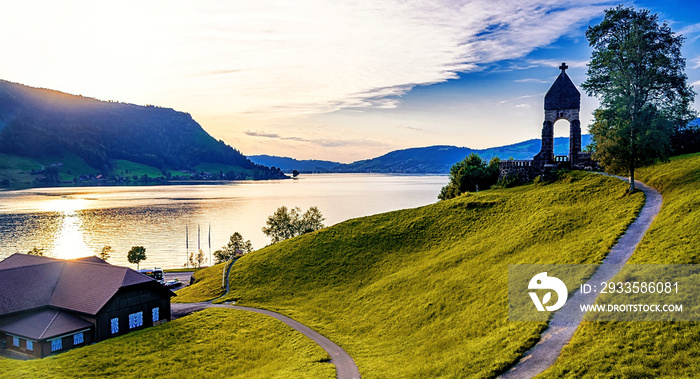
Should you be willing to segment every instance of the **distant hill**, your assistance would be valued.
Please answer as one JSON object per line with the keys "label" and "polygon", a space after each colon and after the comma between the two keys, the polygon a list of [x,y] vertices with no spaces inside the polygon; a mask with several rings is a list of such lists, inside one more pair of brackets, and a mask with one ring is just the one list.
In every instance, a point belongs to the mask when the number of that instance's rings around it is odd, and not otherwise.
{"label": "distant hill", "polygon": [[233,173],[230,177],[239,179],[249,177],[260,179],[285,177],[281,172],[252,162],[235,149],[211,137],[189,114],[166,108],[100,101],[95,99],[71,95],[56,91],[35,88],[0,80],[0,153],[39,160],[54,157],[76,156],[95,171],[107,175],[113,172],[116,161],[123,160],[160,169],[164,174],[168,170],[196,171],[198,166],[214,165]]}
{"label": "distant hill", "polygon": [[320,160],[299,160],[287,157],[282,157],[266,155],[254,155],[248,157],[252,162],[270,167],[280,168],[284,172],[288,173],[294,170],[305,173],[322,172],[326,172],[342,164],[338,162]]}
{"label": "distant hill", "polygon": [[[375,158],[338,166],[331,170],[335,172],[365,172],[388,173],[448,173],[451,166],[473,152],[477,154],[487,161],[496,156],[502,159],[512,158],[517,159],[530,159],[541,150],[541,142],[538,138],[522,142],[504,146],[482,149],[471,149],[466,147],[444,146],[434,146],[408,149],[393,151],[382,156]],[[568,155],[569,137],[558,137],[554,141],[556,155]],[[587,146],[591,141],[591,135],[582,135],[582,146]]]}

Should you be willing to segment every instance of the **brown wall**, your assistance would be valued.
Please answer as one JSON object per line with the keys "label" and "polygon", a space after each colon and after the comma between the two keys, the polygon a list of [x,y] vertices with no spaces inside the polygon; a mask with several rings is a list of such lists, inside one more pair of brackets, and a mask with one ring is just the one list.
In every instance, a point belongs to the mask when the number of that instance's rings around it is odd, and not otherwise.
{"label": "brown wall", "polygon": [[[100,311],[95,317],[96,323],[95,342],[97,342],[133,331],[153,326],[152,317],[152,309],[159,306],[160,319],[170,320],[170,297],[164,289],[159,288],[160,284],[154,283],[147,283],[144,285],[139,285],[120,289],[117,293]],[[129,315],[140,311],[143,311],[143,326],[132,329],[129,329]],[[119,332],[116,334],[111,334],[111,318],[119,317]]]}
{"label": "brown wall", "polygon": [[13,336],[7,335],[4,340],[5,340],[7,345],[7,349],[15,351],[32,356],[40,358],[42,357],[41,352],[41,345],[39,341],[34,342],[33,351],[27,350],[26,347],[26,339],[20,337],[20,346],[18,347],[13,345]]}

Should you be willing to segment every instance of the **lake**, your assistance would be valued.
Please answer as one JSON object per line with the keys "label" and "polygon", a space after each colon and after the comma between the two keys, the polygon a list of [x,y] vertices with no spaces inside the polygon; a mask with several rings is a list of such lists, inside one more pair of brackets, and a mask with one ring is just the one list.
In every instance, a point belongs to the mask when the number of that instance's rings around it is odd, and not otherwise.
{"label": "lake", "polygon": [[0,191],[0,260],[14,253],[25,253],[34,247],[42,248],[48,257],[73,258],[97,254],[105,244],[115,248],[109,263],[129,266],[125,255],[132,246],[139,245],[146,247],[147,260],[140,263],[142,267],[176,268],[185,266],[188,251],[197,251],[198,245],[207,256],[227,243],[230,235],[237,231],[252,242],[255,249],[263,248],[271,240],[260,231],[268,217],[280,206],[299,207],[304,211],[311,206],[318,206],[325,217],[327,226],[352,218],[435,203],[440,189],[448,180],[447,176],[422,176],[367,174],[313,174],[293,180],[227,182],[222,184],[102,187],[66,187]]}

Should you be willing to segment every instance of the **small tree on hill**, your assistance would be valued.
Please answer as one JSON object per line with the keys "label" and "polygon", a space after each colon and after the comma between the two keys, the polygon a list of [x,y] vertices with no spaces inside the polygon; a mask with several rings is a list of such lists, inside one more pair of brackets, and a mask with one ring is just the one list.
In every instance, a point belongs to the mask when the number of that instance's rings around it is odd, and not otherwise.
{"label": "small tree on hill", "polygon": [[494,157],[487,166],[485,161],[475,153],[472,153],[463,160],[454,164],[450,170],[449,183],[441,189],[438,199],[444,200],[456,197],[465,192],[477,192],[480,190],[485,190],[490,188],[498,181],[500,159]]}
{"label": "small tree on hill", "polygon": [[271,238],[273,244],[293,237],[319,230],[325,227],[323,223],[324,218],[320,210],[314,206],[310,207],[302,216],[299,206],[289,210],[284,206],[277,209],[273,215],[269,216],[266,222],[267,226],[262,228],[263,233]]}
{"label": "small tree on hill", "polygon": [[132,263],[133,264],[137,264],[137,271],[139,267],[139,263],[147,259],[146,254],[146,249],[142,246],[133,246],[127,255],[128,262]]}
{"label": "small tree on hill", "polygon": [[590,131],[594,142],[594,156],[607,171],[626,171],[630,178],[630,192],[634,190],[634,169],[670,154],[671,138],[674,131],[682,129],[696,116],[690,107],[694,98],[694,91],[688,86],[685,72],[685,60],[681,56],[681,48],[684,38],[673,33],[666,22],[659,25],[657,16],[646,10],[637,11],[630,7],[619,6],[606,11],[603,21],[587,29],[586,36],[593,50],[588,70],[588,78],[582,85],[588,94],[598,96],[602,104],[595,114],[595,119]]}
{"label": "small tree on hill", "polygon": [[218,264],[229,260],[236,254],[236,250],[240,250],[244,253],[248,253],[254,250],[250,240],[244,240],[241,234],[236,232],[231,235],[228,243],[219,250],[215,251],[214,254],[215,262]]}
{"label": "small tree on hill", "polygon": [[204,253],[200,248],[196,254],[194,251],[190,253],[189,258],[188,256],[189,264],[194,268],[201,268],[201,266],[206,260]]}

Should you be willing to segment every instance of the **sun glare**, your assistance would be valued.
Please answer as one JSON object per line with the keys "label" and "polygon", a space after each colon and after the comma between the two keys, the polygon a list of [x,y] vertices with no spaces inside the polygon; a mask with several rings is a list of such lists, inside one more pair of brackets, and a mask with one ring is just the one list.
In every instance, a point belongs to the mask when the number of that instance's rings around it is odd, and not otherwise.
{"label": "sun glare", "polygon": [[70,259],[93,255],[95,253],[86,245],[84,234],[82,228],[82,221],[81,217],[77,212],[85,208],[88,202],[86,199],[63,198],[53,200],[49,200],[42,204],[42,209],[49,212],[57,212],[62,214],[62,224],[54,239],[53,250],[53,255],[57,258],[66,259]]}

